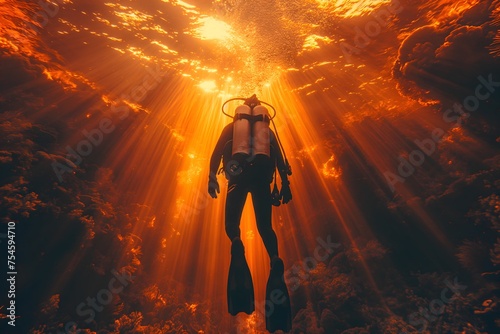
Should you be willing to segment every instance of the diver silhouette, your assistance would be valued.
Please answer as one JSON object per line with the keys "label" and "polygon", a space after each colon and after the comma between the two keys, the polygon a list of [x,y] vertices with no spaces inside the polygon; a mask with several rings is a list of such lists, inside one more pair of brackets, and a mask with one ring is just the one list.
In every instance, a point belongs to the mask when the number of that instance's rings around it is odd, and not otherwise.
{"label": "diver silhouette", "polygon": [[[266,303],[272,303],[272,307],[266,308],[266,326],[269,331],[282,330],[287,331],[291,330],[291,316],[289,295],[284,279],[284,264],[278,253],[277,237],[272,227],[272,205],[287,204],[292,198],[288,177],[292,173],[285,154],[284,159],[279,138],[268,126],[276,114],[274,107],[258,99],[255,94],[248,99],[237,98],[227,101],[222,108],[225,115],[224,108],[226,103],[235,100],[244,100],[244,103],[236,108],[232,123],[228,124],[221,133],[210,160],[210,169],[208,191],[212,198],[216,198],[220,190],[216,175],[222,158],[223,167],[218,172],[224,172],[228,185],[225,207],[225,231],[231,242],[231,260],[228,278],[227,296],[229,313],[235,315],[240,312],[251,314],[255,309],[253,285],[252,278],[245,257],[243,244],[240,235],[240,222],[247,195],[251,193],[258,231],[263,241],[271,262],[271,269],[266,290]],[[276,169],[279,173],[282,183],[281,191],[278,191],[276,183]],[[263,104],[270,106],[275,112],[273,117],[269,116],[268,110]],[[270,189],[274,178],[274,190]]]}

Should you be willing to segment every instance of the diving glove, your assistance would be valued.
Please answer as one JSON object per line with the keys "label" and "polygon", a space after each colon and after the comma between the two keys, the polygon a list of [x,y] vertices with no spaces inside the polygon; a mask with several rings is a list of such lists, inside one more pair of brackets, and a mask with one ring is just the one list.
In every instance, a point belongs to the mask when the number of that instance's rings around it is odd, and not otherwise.
{"label": "diving glove", "polygon": [[292,195],[290,187],[290,184],[288,180],[286,180],[282,182],[282,185],[280,195],[282,202],[282,204],[287,204],[291,199],[292,201]]}
{"label": "diving glove", "polygon": [[212,198],[217,198],[217,194],[220,193],[220,189],[219,184],[217,180],[216,176],[211,174],[209,177],[208,188],[208,192]]}

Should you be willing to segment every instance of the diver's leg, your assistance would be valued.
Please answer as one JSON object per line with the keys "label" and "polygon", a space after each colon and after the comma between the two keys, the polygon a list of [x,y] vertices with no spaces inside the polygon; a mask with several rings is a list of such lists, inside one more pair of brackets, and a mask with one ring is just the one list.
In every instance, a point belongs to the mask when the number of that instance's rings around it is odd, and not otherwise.
{"label": "diver's leg", "polygon": [[240,222],[244,205],[246,200],[247,193],[247,189],[242,184],[236,183],[230,183],[228,187],[226,202],[225,207],[225,229],[227,235],[231,241],[237,237],[240,237]]}
{"label": "diver's leg", "polygon": [[[271,268],[266,287],[266,304],[271,303],[272,307],[266,307],[265,314],[266,324],[266,328],[269,332],[273,333],[278,330],[282,330],[285,332],[290,332],[292,322],[290,298],[289,293],[284,278],[284,264],[282,259],[278,257],[277,237],[272,227],[271,221],[272,211],[272,205],[270,189],[270,185],[261,182],[252,187],[251,193],[257,222],[257,226],[271,260]],[[275,296],[280,296],[278,300]]]}
{"label": "diver's leg", "polygon": [[278,255],[277,237],[272,227],[272,207],[270,187],[269,183],[260,183],[254,185],[251,190],[252,198],[258,230],[271,260]]}
{"label": "diver's leg", "polygon": [[231,259],[228,276],[227,294],[228,312],[233,315],[243,312],[250,315],[255,309],[253,283],[250,271],[245,257],[244,246],[240,238],[240,221],[248,190],[244,184],[238,183],[229,183],[226,202],[225,223],[226,232],[231,241]]}

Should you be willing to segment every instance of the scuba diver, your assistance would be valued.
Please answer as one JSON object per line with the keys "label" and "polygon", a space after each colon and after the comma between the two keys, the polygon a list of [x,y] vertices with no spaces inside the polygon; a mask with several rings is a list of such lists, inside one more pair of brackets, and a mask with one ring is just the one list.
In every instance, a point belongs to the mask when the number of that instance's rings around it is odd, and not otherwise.
{"label": "scuba diver", "polygon": [[[275,127],[276,134],[269,126],[277,111],[269,104],[258,99],[255,94],[249,98],[236,98],[226,101],[222,107],[223,113],[234,120],[224,128],[216,145],[210,160],[210,169],[208,191],[212,198],[216,198],[220,190],[216,175],[222,158],[223,165],[219,172],[224,172],[228,185],[225,207],[225,231],[231,242],[231,259],[228,278],[227,297],[229,314],[235,315],[240,312],[251,314],[255,309],[253,284],[251,274],[245,258],[244,249],[240,234],[240,221],[247,194],[251,193],[258,231],[263,241],[271,262],[271,269],[266,288],[266,304],[271,302],[273,307],[266,307],[266,328],[270,331],[282,330],[286,332],[291,329],[291,320],[290,299],[284,279],[284,264],[278,253],[277,237],[272,227],[272,205],[287,204],[292,198],[288,177],[292,173],[286,157],[283,158],[281,143]],[[228,102],[242,99],[244,103],[236,108],[234,118],[223,110]],[[280,176],[282,186],[279,192],[276,183],[276,168]],[[274,116],[270,117],[268,110],[263,104],[270,106],[274,111]],[[274,178],[274,188],[271,193],[270,186]]]}

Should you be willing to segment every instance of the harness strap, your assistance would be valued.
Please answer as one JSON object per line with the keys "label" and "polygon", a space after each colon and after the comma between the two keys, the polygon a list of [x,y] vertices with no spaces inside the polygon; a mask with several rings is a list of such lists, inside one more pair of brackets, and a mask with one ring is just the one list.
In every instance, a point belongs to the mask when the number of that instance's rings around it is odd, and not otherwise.
{"label": "harness strap", "polygon": [[235,115],[234,120],[238,120],[245,119],[251,122],[252,123],[254,123],[258,121],[262,121],[268,123],[270,123],[270,119],[268,115],[251,115],[239,113]]}

